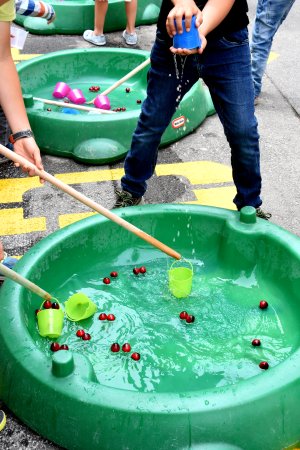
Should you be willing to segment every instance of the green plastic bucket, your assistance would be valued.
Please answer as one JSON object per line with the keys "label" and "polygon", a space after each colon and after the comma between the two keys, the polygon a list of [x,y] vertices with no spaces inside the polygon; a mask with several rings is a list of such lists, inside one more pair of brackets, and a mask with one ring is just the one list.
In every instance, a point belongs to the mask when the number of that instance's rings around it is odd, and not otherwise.
{"label": "green plastic bucket", "polygon": [[96,312],[97,308],[96,304],[91,301],[85,294],[80,292],[72,295],[65,303],[65,311],[68,319],[72,321],[79,321],[90,317]]}
{"label": "green plastic bucket", "polygon": [[[171,266],[169,272],[169,290],[175,297],[179,298],[183,298],[189,296],[192,288],[193,270],[192,264],[188,261],[184,260],[180,260],[178,261],[174,261]],[[175,265],[180,263],[182,265],[179,267],[175,267]]]}
{"label": "green plastic bucket", "polygon": [[46,309],[40,311],[37,315],[39,333],[42,337],[46,337],[54,339],[58,338],[61,335],[63,326],[64,317],[64,313],[62,309],[54,309],[50,308]]}

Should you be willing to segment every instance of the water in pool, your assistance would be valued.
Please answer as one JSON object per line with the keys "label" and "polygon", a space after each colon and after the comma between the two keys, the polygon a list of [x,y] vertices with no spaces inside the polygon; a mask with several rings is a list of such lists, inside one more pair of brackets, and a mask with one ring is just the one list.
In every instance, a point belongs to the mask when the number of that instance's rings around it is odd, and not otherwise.
{"label": "water in pool", "polygon": [[[69,345],[70,351],[84,353],[92,362],[97,378],[102,385],[145,392],[169,392],[192,391],[226,386],[262,373],[258,363],[264,360],[268,362],[271,368],[285,359],[292,351],[294,340],[293,335],[296,325],[291,327],[292,311],[288,311],[280,291],[266,281],[257,279],[255,271],[251,274],[240,274],[236,279],[228,278],[225,271],[207,262],[192,260],[194,271],[192,294],[186,299],[178,299],[171,295],[168,288],[168,270],[171,262],[165,258],[149,260],[136,266],[146,265],[146,274],[133,275],[134,265],[95,266],[71,277],[53,294],[65,300],[75,292],[83,292],[98,305],[97,313],[91,318],[75,323],[66,319],[62,335],[57,341]],[[111,353],[110,346],[117,341],[120,345],[129,342],[132,349],[130,353]],[[37,345],[51,356],[49,339],[37,339]],[[179,313],[184,310],[195,316],[195,323],[189,323],[179,318]],[[116,317],[115,322],[99,321],[100,312],[113,313]],[[92,335],[91,341],[84,341],[76,336],[77,329],[83,329]],[[102,280],[113,271],[117,271],[119,276],[106,286]],[[263,311],[258,306],[261,299],[268,300],[269,308]],[[139,361],[131,360],[131,352],[138,352],[142,356]],[[253,347],[251,343],[255,337],[261,340],[261,347]]]}

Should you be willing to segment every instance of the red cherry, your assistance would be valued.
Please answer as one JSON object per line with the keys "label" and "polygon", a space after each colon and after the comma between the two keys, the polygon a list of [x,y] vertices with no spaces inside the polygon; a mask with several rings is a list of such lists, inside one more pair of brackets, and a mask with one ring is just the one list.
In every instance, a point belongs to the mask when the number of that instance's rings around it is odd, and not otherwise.
{"label": "red cherry", "polygon": [[195,317],[192,315],[188,315],[186,318],[186,322],[189,323],[191,323],[195,321]]}
{"label": "red cherry", "polygon": [[131,348],[130,344],[128,343],[124,343],[126,344],[123,344],[122,348],[123,352],[130,352]]}
{"label": "red cherry", "polygon": [[139,268],[134,268],[133,271],[134,274],[137,275],[139,274],[140,270]]}
{"label": "red cherry", "polygon": [[121,108],[122,111],[126,111],[126,108],[124,107]]}
{"label": "red cherry", "polygon": [[55,352],[59,350],[60,350],[60,344],[56,342],[53,342],[50,347],[51,351]]}
{"label": "red cherry", "polygon": [[108,285],[108,283],[109,285],[111,281],[109,277],[105,277],[103,280],[103,283]]}
{"label": "red cherry", "polygon": [[52,306],[52,302],[50,300],[46,300],[43,305],[44,308],[46,309],[50,309]]}
{"label": "red cherry", "polygon": [[252,341],[252,345],[255,346],[260,346],[261,345],[261,341],[258,339],[253,339]]}
{"label": "red cherry", "polygon": [[122,108],[118,107],[116,108],[117,112],[120,112],[122,110],[120,109]]}
{"label": "red cherry", "polygon": [[64,344],[60,346],[60,350],[69,350],[69,349],[68,345]]}
{"label": "red cherry", "polygon": [[132,352],[131,358],[136,361],[138,361],[140,358],[140,354],[136,352],[134,352],[133,354]]}
{"label": "red cherry", "polygon": [[110,321],[114,321],[115,319],[115,315],[113,314],[108,314],[107,316],[107,320]]}
{"label": "red cherry", "polygon": [[95,90],[97,93],[100,89],[100,86],[95,86]]}
{"label": "red cherry", "polygon": [[120,345],[117,343],[113,343],[111,346],[111,351],[115,353],[120,351]]}
{"label": "red cherry", "polygon": [[187,319],[188,315],[189,314],[185,311],[182,311],[179,316],[181,320],[182,319],[183,320]]}
{"label": "red cherry", "polygon": [[91,335],[89,333],[85,333],[82,337],[82,339],[86,341],[86,340],[90,340],[91,339]]}
{"label": "red cherry", "polygon": [[103,320],[102,321],[107,319],[107,315],[105,313],[101,313],[99,316],[99,320]]}
{"label": "red cherry", "polygon": [[85,332],[83,329],[81,329],[76,332],[76,336],[82,338],[84,336]]}
{"label": "red cherry", "polygon": [[267,301],[263,300],[261,301],[260,301],[259,305],[260,309],[265,309],[269,306],[268,305]]}
{"label": "red cherry", "polygon": [[93,87],[91,87],[93,86],[89,87],[89,91],[93,91]]}
{"label": "red cherry", "polygon": [[142,102],[139,98],[136,102],[137,104],[141,104]]}
{"label": "red cherry", "polygon": [[145,274],[146,272],[146,268],[147,267],[143,266],[139,268],[139,272],[142,274]]}
{"label": "red cherry", "polygon": [[264,361],[262,361],[261,363],[260,361],[259,367],[264,370],[266,370],[270,367],[269,366],[268,362]]}
{"label": "red cherry", "polygon": [[130,88],[128,87],[127,86],[125,90],[127,94],[128,93],[130,92]]}
{"label": "red cherry", "polygon": [[53,302],[55,303],[52,303],[52,309],[60,309],[60,307],[58,303],[57,302]]}
{"label": "red cherry", "polygon": [[40,309],[36,309],[35,312],[36,316],[41,310]]}
{"label": "red cherry", "polygon": [[114,271],[113,270],[110,274],[110,275],[112,278],[116,278],[118,276],[118,272]]}

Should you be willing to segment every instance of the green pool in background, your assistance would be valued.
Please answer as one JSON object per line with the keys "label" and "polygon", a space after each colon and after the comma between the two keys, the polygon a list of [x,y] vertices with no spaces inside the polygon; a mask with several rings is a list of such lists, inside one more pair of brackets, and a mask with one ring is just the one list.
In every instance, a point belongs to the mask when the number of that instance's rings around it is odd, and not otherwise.
{"label": "green pool in background", "polygon": [[[68,110],[68,104],[63,108],[34,101],[32,97],[55,100],[52,96],[56,83],[62,80],[72,88],[80,88],[88,101],[98,95],[88,90],[92,86],[100,86],[99,94],[137,67],[149,57],[149,53],[145,51],[112,48],[106,49],[79,49],[55,52],[21,63],[17,67],[21,82],[28,116],[38,144],[44,153],[68,157],[90,164],[103,164],[122,159],[130,148],[131,140],[141,109],[141,103],[146,95],[148,66],[108,94],[112,109],[125,107],[127,111],[117,112],[113,114],[97,114],[81,112],[76,115],[62,112]],[[207,116],[214,113],[214,109],[209,91],[199,80],[184,97],[181,102],[162,138],[162,146],[177,141],[197,128]],[[128,87],[130,92],[125,92]]]}
{"label": "green pool in background", "polygon": [[[94,29],[94,0],[49,0],[48,2],[54,7],[56,14],[56,18],[54,22],[49,25],[45,19],[17,15],[15,22],[20,25],[24,26],[26,30],[33,34],[40,34],[44,35],[57,34],[81,34],[87,29]],[[104,31],[108,32],[125,29],[126,23],[126,18],[124,0],[110,0],[105,22],[105,27]],[[161,5],[161,0],[151,0],[150,2],[143,0],[138,0],[138,5],[136,21],[136,26],[156,23]]]}
{"label": "green pool in background", "polygon": [[[254,209],[246,206],[241,213],[217,208],[174,204],[141,206],[117,210],[117,214],[176,250],[192,263],[194,272],[192,291],[188,298],[177,299],[168,291],[168,273],[172,259],[114,223],[96,215],[73,224],[52,234],[38,243],[18,262],[16,270],[57,297],[62,304],[74,293],[82,292],[95,302],[98,310],[94,316],[77,323],[66,320],[58,343],[69,345],[69,350],[52,353],[50,349],[51,340],[39,337],[34,310],[42,303],[38,297],[8,280],[0,290],[0,344],[1,354],[0,377],[0,397],[19,418],[38,433],[66,448],[153,450],[186,449],[201,450],[282,450],[300,441],[300,413],[298,408],[300,388],[299,322],[300,318],[300,238],[270,223],[256,218]],[[126,344],[131,344],[131,353],[114,353],[109,349],[113,343]],[[187,323],[178,316],[183,309],[196,317],[194,323]],[[79,328],[91,334],[91,340],[84,342],[75,335]],[[102,312],[115,314],[116,321],[99,321],[98,316]],[[119,273],[107,286],[102,279],[110,276],[111,270]],[[132,268],[146,266],[146,273],[135,275]],[[268,308],[263,310],[258,307],[262,298],[268,302]],[[269,362],[269,370],[263,370],[258,366],[261,361]],[[139,362],[130,358],[132,352],[141,353]],[[254,347],[251,343],[254,338],[261,340],[261,347]]]}

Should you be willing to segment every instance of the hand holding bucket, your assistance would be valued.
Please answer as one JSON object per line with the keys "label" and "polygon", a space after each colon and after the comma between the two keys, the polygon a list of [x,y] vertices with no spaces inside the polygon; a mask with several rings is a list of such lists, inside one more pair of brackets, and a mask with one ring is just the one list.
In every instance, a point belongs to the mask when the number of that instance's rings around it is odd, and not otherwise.
{"label": "hand holding bucket", "polygon": [[[171,266],[169,270],[169,290],[175,297],[180,298],[188,297],[190,293],[192,288],[193,270],[193,266],[189,261],[185,260],[181,260],[177,261],[174,261]],[[177,264],[181,264],[180,266],[176,267]]]}
{"label": "hand holding bucket", "polygon": [[[186,28],[185,23],[185,19],[182,20],[183,31],[181,34],[177,33],[173,38],[173,44],[174,48],[189,49],[191,50],[197,48],[201,47],[201,40],[199,34],[198,28],[196,26],[196,16],[193,16],[191,22],[191,26],[190,31],[187,31]],[[176,23],[176,21],[175,20],[175,25],[177,31]]]}

